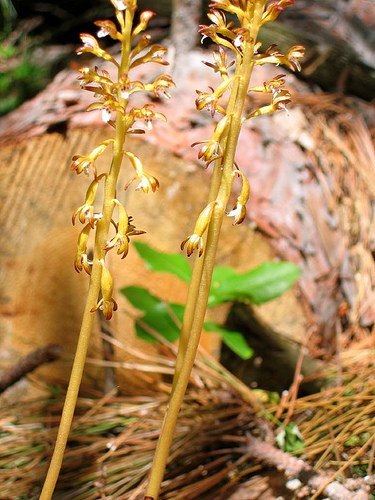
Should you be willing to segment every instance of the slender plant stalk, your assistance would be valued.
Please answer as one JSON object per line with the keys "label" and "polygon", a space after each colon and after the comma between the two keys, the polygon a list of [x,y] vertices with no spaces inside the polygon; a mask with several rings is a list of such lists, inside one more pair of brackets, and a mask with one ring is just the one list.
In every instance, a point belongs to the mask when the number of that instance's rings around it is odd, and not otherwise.
{"label": "slender plant stalk", "polygon": [[[128,75],[132,63],[137,65],[149,62],[168,64],[159,56],[166,51],[162,46],[149,46],[150,38],[143,35],[131,54],[133,39],[146,28],[149,20],[155,14],[150,11],[143,12],[140,17],[140,23],[133,31],[133,20],[136,7],[136,0],[111,0],[116,10],[116,16],[120,26],[120,32],[112,21],[97,21],[96,23],[101,29],[97,36],[108,36],[121,42],[121,60],[119,65],[107,51],[101,49],[95,38],[87,34],[80,35],[84,44],[77,53],[89,52],[114,64],[117,68],[117,81],[113,83],[107,70],[100,73],[98,69],[81,68],[81,85],[87,90],[94,92],[99,101],[89,106],[88,110],[101,109],[105,121],[110,123],[116,130],[115,139],[105,141],[88,156],[75,156],[70,169],[77,173],[88,172],[89,167],[93,167],[94,179],[87,192],[85,204],[77,210],[73,217],[73,224],[77,215],[82,224],[88,223],[80,234],[75,265],[77,271],[85,270],[91,277],[76,351],[54,451],[41,494],[40,500],[51,500],[60,470],[71,426],[84,368],[96,310],[102,309],[107,320],[118,307],[112,296],[113,280],[105,264],[106,253],[119,244],[118,253],[125,257],[128,251],[129,236],[144,233],[136,230],[122,205],[117,199],[117,183],[124,155],[127,155],[137,175],[126,184],[126,189],[134,179],[140,181],[138,188],[146,193],[150,190],[155,191],[159,185],[157,180],[145,172],[139,159],[131,153],[124,150],[125,137],[137,119],[144,119],[148,129],[153,118],[165,119],[164,115],[151,110],[147,104],[143,108],[126,111],[130,94],[137,91],[151,92],[155,95],[161,92],[168,97],[167,88],[174,85],[172,79],[167,75],[160,76],[153,83],[143,84],[139,81],[131,82]],[[113,154],[111,166],[108,174],[97,175],[95,161],[111,142],[113,146]],[[104,198],[101,212],[95,213],[93,208],[97,187],[104,177]],[[90,231],[95,228],[94,256],[91,268],[87,258],[87,242]],[[109,241],[109,233],[111,224],[115,227],[116,236]],[[117,206],[119,214],[118,224],[113,221],[113,212]],[[114,124],[110,118],[112,112],[116,112],[116,120]],[[148,47],[149,51],[144,55],[139,55]],[[87,84],[97,84],[92,87]]]}
{"label": "slender plant stalk", "polygon": [[[233,169],[238,138],[243,120],[243,111],[253,67],[257,64],[256,53],[258,32],[266,16],[276,18],[280,10],[292,1],[282,0],[272,3],[265,12],[266,0],[222,1],[220,0],[211,4],[212,9],[210,18],[214,24],[202,28],[200,32],[218,44],[224,41],[227,47],[229,42],[220,36],[224,33],[228,36],[228,31],[223,13],[214,8],[217,7],[237,15],[241,24],[241,30],[237,31],[233,30],[232,48],[237,44],[242,48],[236,51],[236,72],[230,80],[231,92],[226,111],[220,107],[214,108],[223,88],[227,89],[228,75],[223,69],[225,58],[222,51],[215,59],[217,63],[220,58],[223,84],[210,95],[201,93],[197,101],[197,108],[201,109],[209,104],[212,112],[218,111],[225,115],[223,131],[214,150],[217,153],[221,151],[216,160],[206,209],[200,215],[193,235],[185,241],[189,255],[196,249],[200,249],[200,255],[196,259],[191,280],[182,327],[171,396],[162,427],[154,458],[146,494],[145,500],[154,500],[158,498],[178,417],[194,363],[206,312],[221,227],[231,192],[235,173],[242,177],[243,185],[234,214],[236,224],[242,222],[246,214],[244,206],[249,195],[248,182],[239,171]],[[273,96],[271,104],[267,109],[261,108],[252,113],[248,118],[261,114],[268,114],[284,106],[289,100],[289,92],[279,90],[280,75],[267,85],[264,83],[264,92],[270,92]],[[212,158],[207,152],[210,142],[200,151],[200,156],[209,163]],[[277,51],[275,62],[279,63],[279,56],[286,57]],[[207,229],[207,239],[204,245],[202,237]],[[299,58],[304,50],[299,47]],[[280,8],[273,11],[272,5]],[[219,130],[220,121],[215,130]],[[219,63],[214,70],[218,71]]]}

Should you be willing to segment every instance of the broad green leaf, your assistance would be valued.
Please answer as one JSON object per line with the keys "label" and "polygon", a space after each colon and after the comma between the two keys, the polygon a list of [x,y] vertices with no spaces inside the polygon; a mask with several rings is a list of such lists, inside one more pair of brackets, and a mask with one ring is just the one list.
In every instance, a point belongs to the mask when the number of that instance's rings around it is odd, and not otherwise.
{"label": "broad green leaf", "polygon": [[253,353],[253,349],[249,346],[245,338],[242,333],[235,331],[228,330],[220,326],[213,322],[205,322],[204,325],[205,330],[211,332],[213,331],[219,333],[223,341],[232,351],[243,359],[247,360],[252,357]]}
{"label": "broad green leaf", "polygon": [[155,338],[141,325],[145,324],[171,342],[175,341],[179,337],[180,329],[179,325],[182,321],[184,310],[184,306],[177,304],[170,304],[154,296],[145,289],[141,287],[130,286],[121,289],[121,293],[125,296],[134,307],[141,310],[145,313],[139,321],[136,321],[136,332],[137,336],[150,342],[155,342]]}
{"label": "broad green leaf", "polygon": [[187,260],[182,254],[176,254],[160,252],[141,242],[134,242],[134,245],[140,256],[146,263],[147,267],[153,271],[166,272],[174,275],[186,282],[190,282],[191,273],[191,269]]}
{"label": "broad green leaf", "polygon": [[[169,304],[161,300],[153,307],[145,312],[147,313],[141,318],[141,322],[146,324],[151,328],[157,332],[167,340],[171,342],[177,340],[180,334],[180,328],[176,321],[175,322],[174,313],[180,320],[181,313],[180,308],[184,309],[182,305],[176,304]],[[137,326],[136,330],[137,336],[140,332],[142,338],[149,340],[150,335],[137,320],[136,324]]]}
{"label": "broad green leaf", "polygon": [[159,303],[159,299],[155,297],[143,287],[134,286],[131,286],[120,289],[120,291],[134,307],[138,309],[146,312],[154,307]]}
{"label": "broad green leaf", "polygon": [[150,343],[155,343],[158,341],[153,335],[148,332],[137,322],[136,321],[135,326],[136,336],[141,339]]}
{"label": "broad green leaf", "polygon": [[[238,273],[232,268],[223,266],[218,266],[214,268],[212,279],[212,282],[209,295],[208,302],[208,307],[212,307],[226,301],[223,297],[225,294],[225,283],[231,283],[233,279],[238,277]],[[222,289],[224,293],[223,296]]]}
{"label": "broad green leaf", "polygon": [[237,273],[231,269],[225,272],[222,267],[220,271],[214,278],[214,285],[211,289],[210,306],[223,302],[238,300],[248,300],[253,303],[258,304],[271,300],[281,295],[292,286],[300,275],[300,269],[292,263],[288,262],[267,262],[245,273]]}

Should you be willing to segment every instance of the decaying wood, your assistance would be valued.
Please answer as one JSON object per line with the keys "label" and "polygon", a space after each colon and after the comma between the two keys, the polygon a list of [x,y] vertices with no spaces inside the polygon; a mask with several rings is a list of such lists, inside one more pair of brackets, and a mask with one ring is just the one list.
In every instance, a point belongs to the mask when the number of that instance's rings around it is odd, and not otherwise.
{"label": "decaying wood", "polygon": [[[288,87],[292,89],[294,101],[288,115],[280,112],[243,127],[235,160],[250,180],[252,190],[247,221],[237,229],[225,223],[218,262],[242,271],[275,257],[296,262],[302,271],[298,287],[274,304],[287,304],[276,317],[272,304],[263,306],[256,312],[277,334],[284,335],[290,324],[294,340],[301,344],[309,324],[317,325],[316,334],[309,347],[317,354],[334,353],[335,321],[344,302],[348,305],[346,318],[353,327],[352,338],[364,333],[357,329],[372,324],[375,309],[372,292],[375,278],[374,263],[372,259],[374,218],[372,178],[374,151],[369,128],[357,112],[365,110],[369,124],[374,122],[372,107],[348,100],[344,103],[334,95],[312,95],[302,83],[288,75]],[[68,172],[71,155],[89,153],[100,141],[111,136],[111,130],[102,127],[99,112],[85,113],[84,109],[91,101],[91,96],[78,88],[75,71],[61,73],[46,90],[0,122],[2,192],[2,283],[2,345],[5,353],[22,345],[11,334],[16,331],[26,338],[33,336],[40,345],[65,339],[70,352],[74,349],[87,283],[84,277],[76,275],[72,270],[77,234],[70,226],[71,213],[81,204],[87,181]],[[138,191],[119,192],[139,228],[148,231],[143,240],[161,250],[176,252],[182,239],[191,233],[195,218],[204,204],[209,174],[197,166],[196,153],[188,144],[209,138],[212,128],[210,116],[194,111],[195,89],[205,90],[217,84],[217,76],[200,64],[202,60],[211,60],[210,52],[190,52],[186,58],[189,85],[169,101],[154,104],[168,117],[169,122],[155,124],[154,130],[141,139],[129,139],[128,145],[161,182],[162,189],[155,195],[142,197]],[[133,251],[124,263],[109,255],[117,288],[130,284],[149,284],[152,291],[169,300],[184,302],[186,290],[175,280],[148,274]],[[132,330],[132,321],[120,311],[112,323],[129,338],[127,332]],[[254,84],[266,81],[275,75],[275,69],[261,67],[255,76]],[[94,353],[99,351],[99,342],[94,339],[92,347]],[[144,68],[140,68],[134,78],[142,80]],[[124,299],[119,298],[122,312],[128,308]],[[124,186],[128,179],[124,171],[119,183]],[[249,100],[249,109],[260,104],[254,100]],[[350,129],[350,123],[356,123],[355,131]]]}

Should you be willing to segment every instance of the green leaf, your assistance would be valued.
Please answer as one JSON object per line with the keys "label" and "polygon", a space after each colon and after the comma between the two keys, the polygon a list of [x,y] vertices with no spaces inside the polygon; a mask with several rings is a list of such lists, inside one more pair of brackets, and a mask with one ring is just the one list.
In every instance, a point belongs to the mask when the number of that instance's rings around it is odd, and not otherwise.
{"label": "green leaf", "polygon": [[205,330],[211,332],[213,331],[219,333],[223,341],[232,351],[243,359],[247,360],[251,358],[253,354],[253,350],[248,344],[245,338],[242,333],[235,331],[228,330],[220,326],[213,322],[205,322],[204,325]]}
{"label": "green leaf", "polygon": [[238,274],[233,268],[222,266],[218,266],[214,268],[211,287],[208,302],[208,307],[212,307],[226,301],[225,297],[226,293],[225,288],[226,284],[231,284],[232,280],[237,278]]}
{"label": "green leaf", "polygon": [[150,343],[155,343],[158,341],[153,335],[148,332],[137,322],[136,321],[135,326],[136,336],[141,339]]}
{"label": "green leaf", "polygon": [[179,324],[182,320],[184,312],[184,306],[179,304],[170,304],[154,296],[143,287],[130,286],[120,290],[122,294],[126,297],[133,306],[141,310],[145,313],[140,320],[136,321],[135,327],[137,336],[149,342],[155,342],[156,340],[142,325],[144,324],[154,330],[166,339],[171,342],[175,341],[180,336],[180,328]]}
{"label": "green leaf", "polygon": [[186,282],[190,282],[191,273],[191,269],[187,260],[182,254],[176,254],[160,252],[141,242],[134,242],[134,245],[140,256],[146,263],[147,267],[153,271],[166,272],[174,275]]}
{"label": "green leaf", "polygon": [[276,442],[279,448],[287,452],[291,453],[295,453],[301,451],[304,447],[304,441],[302,436],[296,424],[294,423],[290,423],[285,426],[281,425],[279,430],[276,436]]}
{"label": "green leaf", "polygon": [[158,299],[145,289],[146,288],[135,286],[131,286],[120,289],[120,291],[134,307],[138,309],[146,312],[154,307],[159,303],[159,299]]}
{"label": "green leaf", "polygon": [[[141,318],[141,322],[144,323],[157,332],[167,340],[170,342],[177,340],[180,334],[180,328],[173,316],[175,313],[179,321],[181,316],[181,307],[183,315],[183,306],[176,304],[169,304],[164,301],[159,300],[157,304],[146,312],[146,314]],[[136,323],[136,331],[137,335],[146,340],[150,340],[151,335],[140,325],[138,320]]]}
{"label": "green leaf", "polygon": [[216,305],[221,302],[225,302],[237,300],[248,300],[254,304],[258,304],[269,301],[281,295],[292,286],[300,275],[300,269],[292,263],[288,262],[267,262],[245,273],[236,273],[232,268],[218,268],[219,272],[214,275],[210,295],[209,306]]}

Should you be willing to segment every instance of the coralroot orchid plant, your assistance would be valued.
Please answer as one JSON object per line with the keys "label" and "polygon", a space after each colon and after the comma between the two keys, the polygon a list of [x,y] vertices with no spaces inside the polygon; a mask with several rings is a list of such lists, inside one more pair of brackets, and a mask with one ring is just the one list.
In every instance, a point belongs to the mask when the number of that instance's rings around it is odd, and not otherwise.
{"label": "coralroot orchid plant", "polygon": [[[117,197],[118,177],[124,158],[134,171],[125,186],[126,190],[134,181],[138,182],[137,189],[146,193],[158,190],[159,180],[146,172],[140,159],[133,153],[124,149],[126,134],[144,133],[144,129],[136,128],[136,121],[144,120],[146,130],[150,129],[154,119],[166,120],[164,115],[154,110],[151,104],[145,104],[141,109],[129,108],[128,104],[132,94],[136,92],[150,93],[157,97],[161,95],[169,98],[169,88],[175,86],[170,75],[160,75],[151,84],[131,80],[129,74],[134,67],[151,62],[168,65],[163,56],[167,50],[161,45],[151,45],[151,37],[143,33],[154,13],[150,11],[141,12],[139,25],[133,26],[134,15],[137,7],[137,0],[110,0],[114,6],[118,25],[109,20],[95,21],[99,29],[98,38],[108,36],[121,43],[121,58],[120,63],[100,46],[96,38],[89,34],[80,34],[83,45],[77,50],[77,54],[90,53],[112,64],[117,72],[117,79],[112,79],[110,73],[104,69],[82,67],[79,78],[82,88],[93,93],[96,100],[86,110],[101,110],[103,120],[115,129],[115,138],[103,141],[88,155],[74,155],[70,169],[78,174],[85,173],[93,178],[87,190],[85,200],[72,216],[73,225],[77,220],[84,225],[78,239],[78,246],[74,265],[77,272],[86,271],[90,276],[90,283],[76,352],[54,452],[40,498],[46,500],[51,498],[57,481],[69,433],[81,381],[95,314],[99,308],[109,321],[117,307],[113,294],[113,280],[106,263],[106,254],[115,248],[122,259],[128,254],[130,236],[142,234],[133,224],[133,220]],[[108,172],[97,173],[96,160],[110,145],[113,151],[112,161]],[[94,251],[92,263],[88,257],[88,239],[94,233]],[[95,206],[98,189],[104,189],[104,201],[100,210]],[[114,228],[115,236],[109,240],[110,226]]]}
{"label": "coralroot orchid plant", "polygon": [[[198,110],[208,109],[213,117],[218,114],[220,118],[216,125],[211,139],[197,142],[192,145],[202,144],[198,157],[204,161],[206,168],[213,164],[213,171],[207,205],[199,215],[192,235],[182,242],[181,249],[186,245],[188,257],[197,249],[199,257],[195,261],[182,326],[171,396],[159,439],[147,488],[145,500],[157,500],[178,416],[195,359],[205,316],[221,227],[235,179],[241,180],[241,189],[235,207],[227,215],[234,218],[233,225],[240,224],[246,217],[246,206],[250,193],[249,183],[235,162],[236,147],[242,124],[247,120],[259,115],[271,114],[279,109],[284,110],[291,99],[289,91],[283,88],[285,75],[279,74],[261,86],[250,87],[250,80],[254,66],[269,63],[277,65],[284,64],[292,70],[301,70],[299,61],[304,55],[304,46],[293,46],[283,55],[274,44],[263,53],[259,52],[262,44],[256,40],[261,26],[276,19],[285,8],[293,4],[294,0],[213,0],[210,5],[208,16],[212,24],[201,26],[199,31],[204,38],[208,37],[220,47],[213,53],[214,63],[204,63],[220,74],[221,82],[215,90],[211,88],[209,92],[197,91],[196,106]],[[270,103],[248,113],[244,113],[246,98],[250,92],[262,92],[270,95]],[[237,17],[238,25],[226,19],[226,12]],[[225,49],[235,58],[230,61]]]}
{"label": "coralroot orchid plant", "polygon": [[[208,109],[213,117],[220,115],[211,139],[196,142],[202,146],[197,156],[205,162],[205,167],[214,166],[207,204],[198,218],[193,233],[182,242],[181,248],[186,247],[188,256],[197,250],[183,321],[171,395],[156,451],[146,493],[145,499],[157,500],[159,493],[177,420],[195,358],[205,315],[220,232],[224,214],[234,218],[233,225],[240,224],[246,217],[246,205],[250,192],[249,182],[235,162],[235,153],[241,126],[247,119],[284,109],[291,99],[289,91],[283,88],[285,82],[282,73],[260,86],[250,86],[250,79],[254,66],[269,63],[277,65],[284,64],[293,70],[300,69],[299,59],[305,54],[303,46],[294,46],[283,55],[274,44],[263,53],[257,38],[261,26],[276,19],[285,8],[293,4],[295,0],[212,0],[208,16],[212,24],[201,26],[200,33],[218,45],[218,51],[213,53],[214,63],[204,63],[220,75],[221,81],[217,88],[207,92],[197,91],[196,106],[198,110]],[[79,236],[75,267],[78,272],[85,270],[91,277],[80,335],[55,448],[41,496],[41,500],[49,500],[52,496],[59,473],[70,429],[83,371],[95,313],[100,308],[108,320],[118,307],[113,297],[113,279],[106,265],[106,254],[114,248],[123,259],[128,254],[129,236],[141,234],[117,197],[117,182],[124,156],[135,172],[125,186],[126,190],[133,181],[138,181],[137,188],[145,193],[156,190],[159,186],[158,180],[145,171],[140,159],[129,151],[123,150],[126,134],[145,132],[134,127],[137,120],[143,119],[148,130],[153,119],[166,119],[148,103],[139,109],[128,109],[128,102],[133,93],[143,91],[157,96],[161,94],[169,98],[169,89],[175,85],[170,75],[160,75],[152,84],[130,80],[129,72],[132,68],[148,62],[167,64],[163,57],[167,49],[159,45],[152,45],[149,35],[142,34],[154,13],[149,10],[140,14],[140,23],[134,27],[133,22],[137,0],[110,0],[115,8],[118,27],[110,20],[96,21],[99,38],[107,35],[121,43],[121,61],[117,62],[114,57],[101,48],[96,38],[88,34],[81,34],[83,46],[77,50],[78,54],[88,52],[114,65],[117,72],[117,80],[113,81],[108,70],[82,68],[79,79],[83,88],[94,93],[97,100],[87,110],[101,110],[104,121],[115,129],[115,138],[103,141],[88,155],[73,156],[71,170],[79,174],[83,172],[94,177],[87,190],[85,201],[72,216],[73,224],[77,220],[85,226]],[[250,91],[270,94],[270,103],[248,113],[244,112],[246,99]],[[95,162],[109,145],[114,151],[109,171],[98,174]],[[232,211],[226,212],[233,184],[238,178],[242,188]],[[90,233],[95,233],[93,262],[89,262],[87,246]],[[98,188],[104,188],[104,201],[100,212],[94,207]],[[227,22],[225,12],[237,18],[237,26],[233,21]],[[116,235],[109,240],[109,231],[112,224]],[[234,59],[229,60],[226,48]],[[117,212],[117,223],[113,218]]]}

